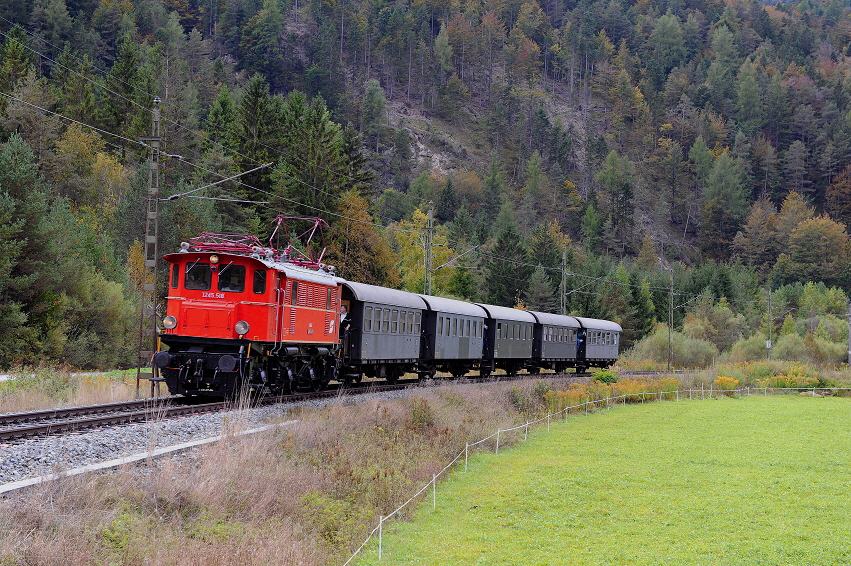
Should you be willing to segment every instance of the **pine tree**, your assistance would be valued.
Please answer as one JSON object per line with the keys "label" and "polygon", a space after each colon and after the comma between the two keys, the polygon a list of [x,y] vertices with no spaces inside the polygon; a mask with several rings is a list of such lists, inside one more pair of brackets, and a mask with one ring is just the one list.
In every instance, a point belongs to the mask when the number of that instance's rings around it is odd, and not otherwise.
{"label": "pine tree", "polygon": [[557,293],[553,287],[548,273],[543,268],[539,266],[534,271],[529,279],[527,287],[523,290],[521,294],[525,304],[529,310],[552,313],[557,311],[559,304]]}
{"label": "pine tree", "polygon": [[486,299],[489,304],[512,307],[521,296],[521,291],[527,288],[528,282],[531,275],[531,269],[526,262],[526,254],[523,248],[519,234],[513,226],[509,226],[501,232],[493,249],[487,257],[484,266],[486,293]]}

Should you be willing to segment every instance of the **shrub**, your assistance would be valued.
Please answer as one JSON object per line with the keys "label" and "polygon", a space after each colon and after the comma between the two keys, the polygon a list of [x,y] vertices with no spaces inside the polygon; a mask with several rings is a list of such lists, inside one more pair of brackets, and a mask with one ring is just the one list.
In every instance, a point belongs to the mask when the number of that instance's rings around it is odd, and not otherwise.
{"label": "shrub", "polygon": [[768,351],[766,347],[766,337],[759,333],[748,338],[737,341],[732,347],[730,354],[730,361],[735,362],[742,362],[764,359],[768,356]]}
{"label": "shrub", "polygon": [[593,373],[592,378],[595,381],[603,383],[610,384],[615,383],[619,381],[619,377],[616,372],[608,368],[604,368],[596,371]]}
{"label": "shrub", "polygon": [[735,390],[739,384],[739,380],[722,375],[717,377],[713,383],[718,389],[725,390]]}
{"label": "shrub", "polygon": [[785,334],[778,339],[773,349],[773,354],[777,359],[786,360],[801,360],[806,359],[807,353],[803,338],[795,334]]}
{"label": "shrub", "polygon": [[[676,367],[698,367],[710,365],[717,357],[719,352],[715,345],[708,341],[695,338],[690,338],[681,333],[675,331],[671,336],[673,353],[672,365]],[[651,359],[661,362],[667,361],[668,355],[668,328],[660,323],[649,336],[637,343],[629,353],[629,357],[633,359]]]}

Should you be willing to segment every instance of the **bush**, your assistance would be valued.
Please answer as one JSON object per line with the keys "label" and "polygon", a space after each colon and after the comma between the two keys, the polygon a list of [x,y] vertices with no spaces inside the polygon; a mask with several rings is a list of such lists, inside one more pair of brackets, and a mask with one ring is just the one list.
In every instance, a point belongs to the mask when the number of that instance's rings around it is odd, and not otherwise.
{"label": "bush", "polygon": [[619,377],[613,370],[606,368],[595,371],[591,377],[595,381],[603,383],[610,384],[615,383],[619,381]]}
{"label": "bush", "polygon": [[[690,338],[681,333],[675,331],[672,336],[672,346],[673,350],[672,367],[698,367],[707,366],[713,363],[719,354],[718,350],[715,345],[705,340]],[[638,342],[628,354],[630,359],[652,359],[661,363],[666,361],[668,357],[668,328],[664,325],[659,324],[649,336]]]}
{"label": "bush", "polygon": [[741,362],[765,359],[768,355],[768,351],[766,347],[766,337],[760,333],[754,335],[749,338],[738,340],[732,347],[730,357],[730,362]]}

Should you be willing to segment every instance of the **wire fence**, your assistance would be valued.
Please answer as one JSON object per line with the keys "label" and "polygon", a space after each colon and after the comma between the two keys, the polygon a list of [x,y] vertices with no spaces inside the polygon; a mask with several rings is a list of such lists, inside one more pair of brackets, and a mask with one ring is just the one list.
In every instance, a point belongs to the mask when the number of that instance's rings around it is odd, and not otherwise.
{"label": "wire fence", "polygon": [[383,525],[414,502],[431,488],[433,509],[436,509],[437,499],[436,489],[438,480],[463,458],[464,464],[464,472],[467,472],[470,450],[490,441],[494,441],[494,453],[499,454],[500,440],[508,433],[523,431],[523,441],[527,440],[530,427],[546,424],[548,432],[553,419],[568,419],[571,413],[588,415],[589,411],[631,403],[660,402],[665,400],[676,401],[687,398],[691,400],[701,400],[718,398],[728,396],[746,396],[796,392],[813,396],[838,394],[843,391],[851,392],[851,388],[836,387],[776,388],[770,387],[747,387],[733,389],[707,388],[682,390],[629,393],[587,401],[574,405],[567,406],[556,412],[511,428],[497,430],[494,434],[472,443],[466,443],[465,448],[424,486],[396,509],[387,515],[380,515],[378,524],[369,534],[366,539],[345,563],[344,566],[350,564],[363,550],[373,537],[378,536],[378,561],[382,560]]}

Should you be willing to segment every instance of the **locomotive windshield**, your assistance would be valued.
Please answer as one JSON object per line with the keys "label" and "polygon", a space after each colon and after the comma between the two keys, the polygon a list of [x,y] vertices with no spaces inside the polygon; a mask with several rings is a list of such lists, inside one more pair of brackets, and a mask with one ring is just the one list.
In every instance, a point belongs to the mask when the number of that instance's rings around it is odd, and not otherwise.
{"label": "locomotive windshield", "polygon": [[187,270],[184,282],[184,285],[187,290],[210,290],[212,279],[212,272],[209,264],[196,262],[187,265]]}
{"label": "locomotive windshield", "polygon": [[218,275],[218,290],[225,292],[243,292],[245,287],[246,271],[246,267],[238,265],[228,264],[220,269]]}

